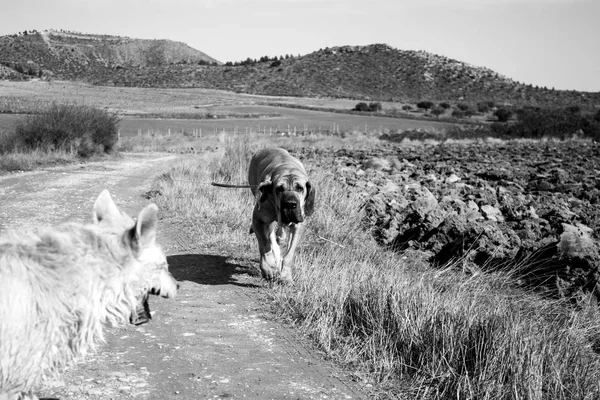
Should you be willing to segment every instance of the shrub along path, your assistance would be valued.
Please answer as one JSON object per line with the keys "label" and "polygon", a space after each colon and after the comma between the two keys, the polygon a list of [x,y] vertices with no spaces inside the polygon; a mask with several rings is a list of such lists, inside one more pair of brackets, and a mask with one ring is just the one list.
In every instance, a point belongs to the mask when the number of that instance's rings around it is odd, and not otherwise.
{"label": "shrub along path", "polygon": [[[185,235],[175,222],[161,220],[158,239],[167,253],[171,271],[181,285],[176,299],[151,298],[150,305],[155,317],[150,323],[139,327],[130,326],[108,330],[107,344],[35,393],[41,398],[65,399],[193,399],[216,398],[291,399],[354,399],[366,397],[359,388],[341,371],[310,349],[296,332],[269,317],[264,287],[254,265],[241,265],[225,255],[207,248],[191,251]],[[142,197],[150,188],[152,178],[181,158],[200,157],[199,162],[207,162],[208,158],[196,155],[125,155],[122,160],[101,162],[0,176],[0,235],[11,229],[20,230],[42,225],[53,225],[67,221],[87,222],[91,220],[93,202],[103,188],[108,188],[120,208],[134,217],[147,201]]]}

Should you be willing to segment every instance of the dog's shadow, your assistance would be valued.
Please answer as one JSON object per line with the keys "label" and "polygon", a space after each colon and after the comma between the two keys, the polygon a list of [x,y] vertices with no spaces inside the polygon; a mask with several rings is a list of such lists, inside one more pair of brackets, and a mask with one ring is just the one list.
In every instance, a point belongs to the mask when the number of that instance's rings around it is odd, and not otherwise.
{"label": "dog's shadow", "polygon": [[254,277],[260,277],[260,272],[255,268],[251,266],[236,262],[230,258],[216,255],[198,254],[183,254],[167,256],[167,261],[169,265],[169,270],[173,276],[178,281],[189,281],[205,285],[232,285],[246,287],[259,287],[260,285],[252,282]]}

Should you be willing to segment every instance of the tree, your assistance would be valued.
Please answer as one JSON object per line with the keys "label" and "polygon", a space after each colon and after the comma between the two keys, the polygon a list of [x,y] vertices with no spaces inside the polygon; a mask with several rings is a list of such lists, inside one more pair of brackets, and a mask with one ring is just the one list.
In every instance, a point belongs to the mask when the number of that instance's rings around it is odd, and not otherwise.
{"label": "tree", "polygon": [[512,115],[512,111],[505,108],[499,108],[494,114],[498,119],[499,122],[507,122]]}
{"label": "tree", "polygon": [[409,111],[413,109],[414,108],[410,105],[407,104],[402,106],[402,110]]}
{"label": "tree", "polygon": [[455,111],[454,109],[451,115],[453,116],[451,117],[460,118],[464,118],[465,116],[465,112],[461,110],[457,109]]}
{"label": "tree", "polygon": [[421,101],[416,104],[417,107],[425,110],[426,111],[434,107],[434,103],[430,101]]}
{"label": "tree", "polygon": [[461,103],[457,104],[457,106],[460,110],[465,111],[469,109],[469,105],[464,103]]}
{"label": "tree", "polygon": [[363,102],[360,102],[356,104],[353,110],[358,111],[362,111],[364,112],[369,111],[369,106],[367,103]]}
{"label": "tree", "polygon": [[441,102],[443,103],[439,103],[439,106],[443,109],[445,110],[450,108],[451,106],[450,104],[446,102]]}
{"label": "tree", "polygon": [[482,113],[485,113],[489,111],[490,109],[488,102],[479,102],[477,105],[477,110]]}
{"label": "tree", "polygon": [[435,107],[431,109],[430,113],[436,116],[437,118],[445,112],[444,108],[440,107]]}
{"label": "tree", "polygon": [[382,104],[379,102],[371,102],[370,104],[369,102],[369,107],[370,111],[377,112],[382,111]]}

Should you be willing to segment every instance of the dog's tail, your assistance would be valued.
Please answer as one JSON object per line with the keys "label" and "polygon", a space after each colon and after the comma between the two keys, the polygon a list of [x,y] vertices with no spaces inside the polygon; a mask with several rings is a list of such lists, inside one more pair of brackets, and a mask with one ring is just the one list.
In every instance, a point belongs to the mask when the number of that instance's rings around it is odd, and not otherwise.
{"label": "dog's tail", "polygon": [[221,183],[213,182],[211,184],[212,186],[230,188],[255,188],[258,186],[256,185],[237,185]]}

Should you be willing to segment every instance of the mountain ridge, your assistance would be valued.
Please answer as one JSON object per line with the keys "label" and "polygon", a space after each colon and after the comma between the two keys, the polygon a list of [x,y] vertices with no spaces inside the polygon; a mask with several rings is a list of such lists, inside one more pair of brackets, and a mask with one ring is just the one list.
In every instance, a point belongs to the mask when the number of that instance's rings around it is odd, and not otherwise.
{"label": "mountain ridge", "polygon": [[154,87],[202,87],[265,95],[315,97],[339,97],[366,100],[412,102],[421,100],[474,102],[487,100],[515,105],[560,106],[576,104],[591,108],[600,106],[600,92],[584,92],[543,88],[519,82],[485,67],[480,67],[425,51],[401,50],[382,43],[359,46],[339,46],[323,49],[301,56],[290,56],[275,58],[264,57],[259,60],[248,59],[241,63],[222,63],[182,42],[176,42],[164,39],[134,39],[126,37],[50,30],[25,34],[0,36],[0,79],[26,79],[33,77],[78,80],[99,85]]}

